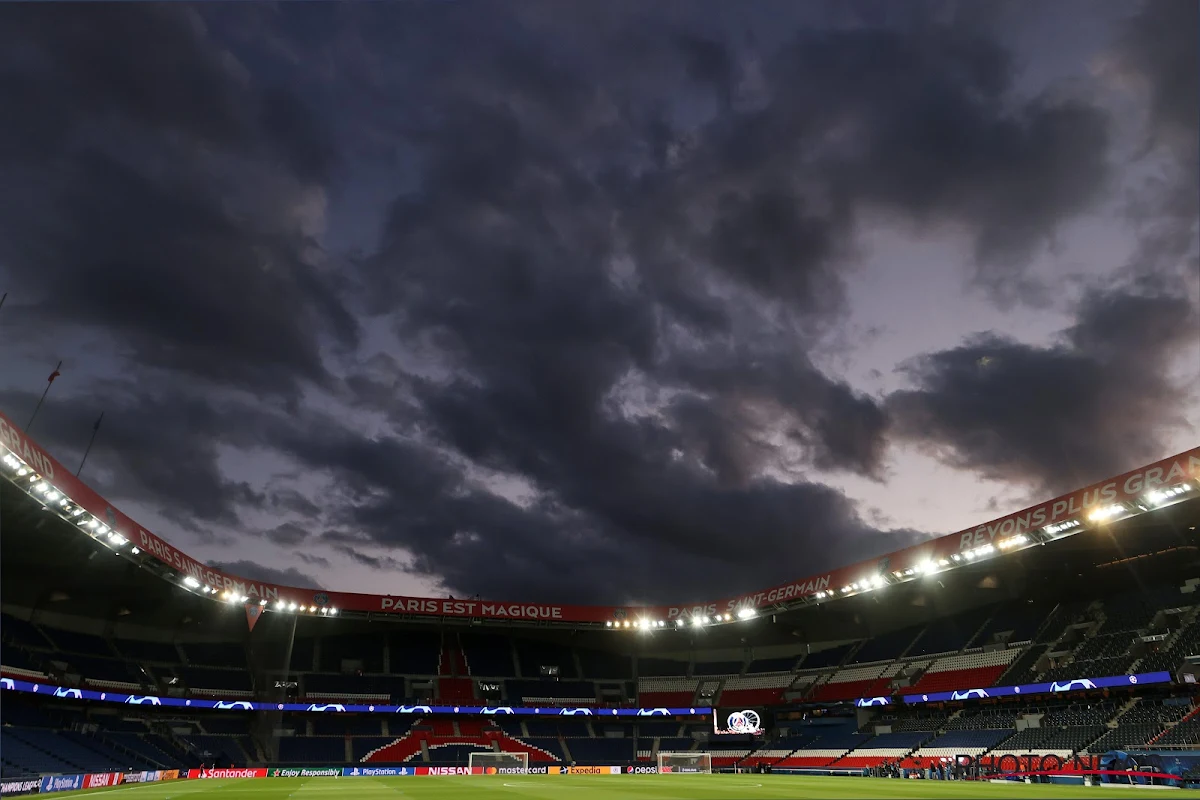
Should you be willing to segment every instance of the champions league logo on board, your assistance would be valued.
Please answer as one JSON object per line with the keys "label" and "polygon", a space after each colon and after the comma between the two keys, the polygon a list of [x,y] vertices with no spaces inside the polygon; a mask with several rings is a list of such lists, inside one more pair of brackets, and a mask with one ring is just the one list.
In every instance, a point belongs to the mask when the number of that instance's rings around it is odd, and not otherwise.
{"label": "champions league logo on board", "polygon": [[1093,689],[1097,688],[1094,682],[1089,679],[1077,679],[1075,680],[1051,683],[1050,691],[1055,693],[1082,690]]}
{"label": "champions league logo on board", "polygon": [[253,706],[251,702],[247,701],[216,701],[213,708],[223,710],[244,710],[248,711],[253,710]]}
{"label": "champions league logo on board", "polygon": [[612,616],[618,620],[622,620],[626,618],[627,614],[626,610],[621,608],[613,609]]}
{"label": "champions league logo on board", "polygon": [[318,606],[327,606],[329,603],[329,598],[327,594],[322,592],[323,593],[318,593],[313,596],[313,603]]}

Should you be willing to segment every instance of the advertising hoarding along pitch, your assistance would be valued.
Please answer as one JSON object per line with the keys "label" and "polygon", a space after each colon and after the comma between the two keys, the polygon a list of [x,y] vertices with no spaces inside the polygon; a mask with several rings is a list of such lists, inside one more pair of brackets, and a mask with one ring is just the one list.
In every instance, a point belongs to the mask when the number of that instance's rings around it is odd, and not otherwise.
{"label": "advertising hoarding along pitch", "polygon": [[712,601],[666,606],[598,606],[458,600],[314,590],[260,582],[227,573],[189,556],[135,522],[88,487],[0,411],[0,445],[15,454],[48,483],[158,561],[208,587],[272,607],[277,603],[363,612],[518,621],[625,623],[642,619],[662,621],[729,614],[748,609],[761,609],[830,591],[877,575],[884,564],[889,571],[913,570],[928,562],[942,560],[1014,535],[1078,517],[1089,508],[1136,500],[1152,490],[1168,488],[1200,476],[1200,447],[995,520],[910,547],[885,556],[753,592]]}

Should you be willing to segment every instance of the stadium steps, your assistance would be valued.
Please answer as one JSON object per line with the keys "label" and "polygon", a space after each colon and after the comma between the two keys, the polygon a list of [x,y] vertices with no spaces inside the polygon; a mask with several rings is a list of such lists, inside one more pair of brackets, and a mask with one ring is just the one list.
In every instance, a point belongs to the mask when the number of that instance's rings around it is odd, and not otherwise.
{"label": "stadium steps", "polygon": [[981,635],[990,625],[1000,610],[1000,606],[997,605],[992,608],[991,612],[958,652],[961,653],[973,647],[982,647],[989,643],[976,641]]}
{"label": "stadium steps", "polygon": [[565,757],[567,761],[573,763],[575,760],[573,755],[570,749],[566,738],[560,736],[559,739]]}
{"label": "stadium steps", "polygon": [[[719,705],[719,699],[724,690],[724,686],[727,681],[723,678],[710,678],[700,680],[691,701],[691,706],[710,706],[715,707]],[[705,688],[712,688],[711,702],[705,701],[704,699],[707,693]],[[715,684],[715,688],[711,687]]]}
{"label": "stadium steps", "polygon": [[1150,740],[1147,744],[1148,747],[1153,745],[1168,734],[1173,728],[1194,718],[1200,713],[1200,705],[1197,705],[1183,717],[1175,723],[1168,723],[1166,728]]}
{"label": "stadium steps", "polygon": [[1107,723],[1110,728],[1114,728],[1118,727],[1120,718],[1138,705],[1139,698],[1135,696],[1127,700],[1118,710],[1115,716]]}
{"label": "stadium steps", "polygon": [[510,638],[506,640],[507,645],[514,670],[513,675],[517,678],[524,678],[521,668],[520,659],[516,647],[515,640]]}
{"label": "stadium steps", "polygon": [[[570,648],[571,659],[577,675],[583,678],[584,675],[583,664],[578,652],[574,647]],[[599,694],[599,690],[598,685],[593,684],[596,694],[597,703],[601,703],[602,699]]]}

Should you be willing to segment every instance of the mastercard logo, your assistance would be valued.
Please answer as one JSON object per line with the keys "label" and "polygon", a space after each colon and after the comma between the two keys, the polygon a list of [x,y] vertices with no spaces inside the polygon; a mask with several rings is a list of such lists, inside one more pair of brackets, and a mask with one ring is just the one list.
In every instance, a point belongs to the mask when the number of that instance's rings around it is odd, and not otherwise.
{"label": "mastercard logo", "polygon": [[491,775],[498,774],[498,769],[495,767],[486,767],[485,770],[485,774]]}

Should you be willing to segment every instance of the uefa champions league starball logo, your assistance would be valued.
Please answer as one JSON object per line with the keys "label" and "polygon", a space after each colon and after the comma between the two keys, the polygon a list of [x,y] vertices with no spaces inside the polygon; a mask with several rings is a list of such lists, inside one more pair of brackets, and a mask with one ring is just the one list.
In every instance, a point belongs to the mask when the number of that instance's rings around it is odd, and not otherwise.
{"label": "uefa champions league starball logo", "polygon": [[758,713],[752,710],[743,710],[743,711],[731,713],[727,719],[727,728],[730,733],[751,734],[759,732],[761,728],[761,721]]}

